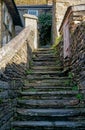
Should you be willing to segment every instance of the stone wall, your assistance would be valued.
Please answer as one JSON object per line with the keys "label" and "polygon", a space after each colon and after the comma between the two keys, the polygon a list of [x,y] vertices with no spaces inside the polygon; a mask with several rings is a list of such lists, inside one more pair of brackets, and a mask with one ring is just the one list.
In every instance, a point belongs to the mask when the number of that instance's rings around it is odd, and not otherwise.
{"label": "stone wall", "polygon": [[34,42],[33,46],[34,44],[34,49],[32,46],[33,50],[38,48],[38,25],[37,27],[38,23],[37,25],[38,21],[38,17],[37,17],[33,15],[24,14],[25,22],[25,27],[30,26],[32,26],[34,30],[34,34],[35,32],[34,36],[35,34]]}
{"label": "stone wall", "polygon": [[68,0],[53,0],[53,26],[54,24],[53,29],[53,36],[54,34],[53,39],[53,44],[55,42],[56,36],[60,35],[59,34],[59,30],[61,23],[63,19],[68,6],[80,4],[85,4],[85,0],[70,0],[72,1]]}
{"label": "stone wall", "polygon": [[25,28],[20,34],[10,41],[10,42],[0,49],[0,130],[10,130],[10,125],[13,118],[14,114],[16,110],[17,98],[17,94],[18,90],[20,90],[23,85],[23,80],[25,77],[26,71],[29,67],[31,56],[32,50],[33,52],[34,44],[34,36],[35,38],[34,28],[30,26],[29,26]]}
{"label": "stone wall", "polygon": [[72,53],[71,60],[71,69],[74,74],[74,77],[75,79],[78,83],[81,89],[83,89],[83,92],[85,92],[85,22],[82,23],[78,26],[74,32],[71,37],[72,42],[71,45],[71,55]]}

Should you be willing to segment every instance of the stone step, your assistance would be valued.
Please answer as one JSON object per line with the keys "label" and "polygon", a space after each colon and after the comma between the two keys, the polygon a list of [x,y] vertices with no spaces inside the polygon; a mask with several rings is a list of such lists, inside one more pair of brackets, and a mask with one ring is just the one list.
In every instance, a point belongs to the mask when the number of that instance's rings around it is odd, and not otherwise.
{"label": "stone step", "polygon": [[63,70],[63,67],[50,66],[32,66],[31,68],[33,71],[38,70],[46,71],[46,70],[50,71],[48,70],[53,71],[59,71]]}
{"label": "stone step", "polygon": [[[28,92],[24,91],[26,92],[19,92],[19,97],[23,99],[35,99],[48,100],[49,98],[49,100],[53,99],[51,100],[55,99],[53,100],[57,99],[55,100],[62,99],[69,99],[67,100],[71,99],[75,99],[73,100],[77,99],[77,96],[78,92],[74,91],[76,92],[66,91],[68,92],[64,91],[56,91],[58,92],[54,91],[56,92],[53,91],[49,92],[51,91],[47,92],[38,92],[40,91],[36,92]],[[33,89],[33,91],[34,91],[34,90]]]}
{"label": "stone step", "polygon": [[78,91],[68,91],[65,90],[61,91],[57,91],[53,92],[55,91],[43,92],[38,92],[40,91],[36,92],[21,92],[19,93],[21,97],[22,96],[29,96],[30,97],[31,96],[35,98],[36,100],[36,97],[40,97],[39,98],[44,96],[45,97],[49,97],[53,96],[56,97],[54,96],[59,97],[72,97],[77,95],[78,93]]}
{"label": "stone step", "polygon": [[54,121],[56,122],[50,121],[14,121],[14,123],[13,121],[11,125],[16,129],[14,130],[29,130],[27,129],[34,130],[69,130],[67,129],[72,130],[85,130],[85,122],[84,121],[82,122],[65,121]]}
{"label": "stone step", "polygon": [[79,104],[79,100],[77,99],[68,99],[64,100],[62,99],[58,100],[60,99],[56,100],[32,100],[34,99],[26,100],[19,100],[18,98],[17,104],[18,102],[17,106],[18,105],[17,107],[21,108],[19,107],[26,108],[66,108],[75,107]]}
{"label": "stone step", "polygon": [[[55,78],[60,77],[64,77],[66,75],[62,72],[58,72],[48,71],[49,72],[41,71],[36,71],[34,72],[29,73],[28,71],[27,76],[27,78],[30,79],[31,77],[31,79],[35,78],[36,80],[36,78],[39,79],[39,78],[43,79],[48,78],[49,80],[50,76],[52,80],[53,77],[57,77]],[[37,77],[35,77],[35,76],[36,76]],[[32,78],[32,77],[33,77],[34,78]]]}
{"label": "stone step", "polygon": [[[61,83],[67,83],[67,82],[69,83],[70,82],[70,83],[73,82],[72,80],[69,78],[68,77],[49,76],[49,75],[47,75],[47,78],[50,78],[51,77],[51,79],[45,79],[46,77],[44,77],[44,79],[41,80],[41,79],[39,80],[34,79],[34,81],[32,81],[32,82],[35,82],[35,83],[53,83],[54,82],[54,83],[59,83],[60,81]],[[26,80],[29,80],[29,79],[26,79]],[[31,82],[31,81],[30,82]]]}
{"label": "stone step", "polygon": [[54,54],[54,50],[53,49],[49,50],[48,49],[46,50],[38,50],[33,52],[33,54]]}
{"label": "stone step", "polygon": [[37,83],[35,82],[31,83],[26,83],[24,86],[28,88],[28,87],[32,88],[35,87],[33,88],[38,88],[42,87],[40,88],[47,87],[55,87],[56,88],[61,87],[61,89],[62,91],[64,87],[68,88],[72,88],[74,86],[71,85],[70,87],[69,84],[57,83],[46,83],[42,82],[44,83],[40,82],[42,83],[38,82]]}
{"label": "stone step", "polygon": [[42,62],[47,61],[55,61],[56,63],[56,58],[57,60],[56,56],[50,55],[42,56],[44,55],[35,55],[32,57],[33,61],[44,61]]}
{"label": "stone step", "polygon": [[25,86],[29,86],[32,87],[32,86],[36,87],[34,86],[38,87],[42,87],[45,86],[43,87],[47,86],[51,87],[49,86],[53,87],[56,86],[54,87],[61,86],[61,88],[64,87],[68,86],[66,87],[73,87],[74,85],[72,81],[68,80],[66,80],[66,81],[62,79],[63,80],[56,80],[58,79],[54,80],[56,79],[52,80],[47,80],[49,79],[45,80],[47,79],[42,80],[38,79],[40,80],[29,80],[27,83],[27,79],[24,83]]}
{"label": "stone step", "polygon": [[[38,73],[39,71],[36,73],[36,70],[35,73],[29,74],[27,75],[27,78],[28,80],[37,80],[38,81],[38,80],[43,80],[44,81],[44,80],[49,80],[50,81],[50,80],[52,81],[52,80],[64,80],[66,82],[66,80],[68,80],[71,81],[72,80],[66,77],[66,78],[65,77],[63,78],[63,76],[64,74],[61,73],[54,73],[54,74],[50,73],[50,71],[48,71],[49,72],[44,74],[45,71],[43,71],[43,73]],[[65,79],[67,79],[65,80]]]}
{"label": "stone step", "polygon": [[53,62],[55,61],[42,61],[38,62],[40,61],[35,61],[34,63],[33,61],[33,66],[48,66],[46,65],[51,66],[59,66],[57,67],[61,66],[61,63],[59,61]]}
{"label": "stone step", "polygon": [[24,86],[22,89],[22,91],[29,91],[27,92],[35,91],[33,92],[41,91],[39,92],[43,91],[41,92],[46,91],[44,92],[53,91],[58,91],[63,90],[61,91],[66,90],[72,90],[72,87],[63,87],[59,86],[61,87],[57,86],[59,87],[53,86],[54,87],[48,86],[44,86],[36,87],[38,86],[34,87],[36,86],[31,87],[27,86]]}
{"label": "stone step", "polygon": [[18,120],[22,120],[27,121],[25,120],[29,121],[27,120],[31,121],[29,120],[34,121],[36,120],[37,121],[41,120],[46,121],[44,120],[51,121],[56,121],[54,120],[58,121],[61,120],[59,121],[63,120],[61,121],[65,120],[64,121],[70,120],[69,121],[74,119],[75,118],[79,118],[80,121],[81,117],[80,119],[81,115],[83,119],[83,116],[85,120],[85,109],[17,109],[17,114]]}

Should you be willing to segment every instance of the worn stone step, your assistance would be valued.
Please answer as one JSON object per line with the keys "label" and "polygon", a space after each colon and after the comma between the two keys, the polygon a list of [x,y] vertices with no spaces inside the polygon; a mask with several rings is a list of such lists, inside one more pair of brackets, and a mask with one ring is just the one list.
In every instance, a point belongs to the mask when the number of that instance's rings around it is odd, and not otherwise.
{"label": "worn stone step", "polygon": [[[52,84],[48,83],[40,83],[42,84],[38,83],[27,83],[26,85],[25,83],[25,88],[28,88],[26,89],[31,88],[37,88],[35,89],[40,88],[42,88],[40,89],[47,87],[51,88],[50,87],[56,88],[54,89],[61,88],[58,90],[63,90],[64,87],[65,89],[65,87],[69,89],[70,88],[71,90],[73,86],[71,86],[63,84],[59,83],[61,84],[57,83],[50,83]],[[23,86],[23,88],[24,88],[24,87]]]}
{"label": "worn stone step", "polygon": [[73,82],[69,81],[71,80],[66,80],[66,81],[62,79],[63,80],[56,80],[58,79],[54,80],[56,79],[52,80],[47,80],[49,79],[45,80],[47,79],[42,80],[38,79],[40,80],[29,80],[27,83],[27,79],[24,84],[26,86],[31,86],[29,87],[34,86],[35,88],[35,86],[39,87],[38,86],[44,87],[42,86],[50,86],[48,87],[52,86],[51,87],[57,86],[55,87],[60,86],[62,87],[60,88],[64,87],[68,86],[66,87],[70,86],[68,87],[73,87],[74,86]]}
{"label": "worn stone step", "polygon": [[48,71],[36,70],[35,71],[31,70],[33,71],[28,74],[35,75],[33,74],[38,75],[44,75],[48,74],[49,75],[62,75],[63,77],[64,72],[60,71],[52,71],[48,70],[50,71],[46,70]]}
{"label": "worn stone step", "polygon": [[53,62],[55,61],[43,61],[45,62],[42,61],[38,62],[40,61],[37,62],[36,60],[34,63],[33,61],[33,66],[45,66],[49,65],[50,66],[54,66],[54,65],[59,67],[61,64],[59,61]]}
{"label": "worn stone step", "polygon": [[[29,82],[30,83],[57,83],[55,84],[60,83],[71,85],[72,84],[73,86],[73,81],[71,79],[67,78],[60,77],[56,76],[48,75],[42,75],[38,76],[38,74],[36,77],[36,73],[35,75],[27,75],[27,79]],[[25,79],[25,81],[26,81],[26,80]]]}
{"label": "worn stone step", "polygon": [[46,99],[44,100],[48,99],[46,100],[50,99],[49,100],[53,99],[51,100],[55,99],[53,100],[57,99],[55,100],[60,99],[76,99],[76,95],[79,93],[76,91],[71,92],[73,91],[63,91],[59,90],[61,91],[54,91],[42,92],[36,91],[38,92],[34,91],[36,92],[25,92],[27,91],[23,92],[21,92],[20,91],[19,96],[23,98],[21,99],[41,99],[43,100]]}
{"label": "worn stone step", "polygon": [[33,52],[33,54],[54,54],[54,50],[52,49],[48,49],[46,50],[38,50]]}
{"label": "worn stone step", "polygon": [[35,100],[32,99],[28,100],[19,100],[17,101],[18,105],[18,107],[29,108],[63,108],[77,106],[79,104],[79,100],[77,99],[70,99],[62,100],[64,99],[56,100]]}
{"label": "worn stone step", "polygon": [[57,91],[53,92],[55,91],[43,92],[38,92],[40,91],[36,92],[21,92],[19,93],[21,97],[22,96],[34,96],[36,98],[37,97],[41,97],[46,96],[44,97],[55,96],[53,97],[57,96],[60,97],[58,96],[62,97],[66,96],[64,97],[72,97],[77,95],[78,93],[78,91],[71,91],[73,90],[69,91],[63,90],[64,91],[59,90],[61,91]]}
{"label": "worn stone step", "polygon": [[18,120],[20,119],[21,120],[27,120],[36,121],[34,120],[38,121],[42,119],[43,121],[47,120],[50,121],[54,121],[57,120],[55,121],[63,120],[61,121],[65,120],[63,121],[69,120],[69,121],[75,118],[79,118],[80,121],[80,118],[78,117],[82,116],[82,119],[83,117],[85,121],[85,109],[17,109],[17,117],[19,117]]}
{"label": "worn stone step", "polygon": [[64,80],[66,83],[65,78],[66,80],[70,80],[70,81],[72,80],[66,77],[67,78],[64,77],[63,79],[64,73],[63,74],[58,72],[59,73],[56,73],[52,74],[51,71],[47,71],[49,72],[47,74],[46,72],[42,70],[43,72],[42,74],[40,71],[40,74],[38,70],[37,74],[35,70],[35,73],[29,74],[27,75],[27,79],[30,80],[48,80],[49,78],[49,81],[52,80],[50,81],[55,80]]}
{"label": "worn stone step", "polygon": [[61,91],[66,90],[72,90],[72,87],[66,87],[56,86],[58,87],[54,86],[53,87],[49,86],[39,86],[41,87],[35,86],[31,87],[27,86],[24,86],[22,89],[22,91],[28,91],[29,92],[34,91],[35,92],[40,91],[44,92],[43,91],[47,92],[50,91],[58,91],[63,90]]}
{"label": "worn stone step", "polygon": [[33,69],[35,71],[36,70],[40,70],[45,71],[47,70],[50,71],[48,70],[53,71],[59,71],[63,70],[63,69],[62,65],[61,67],[51,66],[32,66],[31,69]]}
{"label": "worn stone step", "polygon": [[54,121],[56,122],[48,121],[14,121],[14,123],[13,121],[11,125],[17,130],[28,130],[26,129],[35,130],[62,130],[60,129],[65,130],[69,130],[67,129],[72,130],[78,129],[76,130],[82,130],[83,127],[84,129],[83,130],[85,129],[85,122],[84,121],[82,122],[76,122],[70,121],[72,122],[68,121]]}
{"label": "worn stone step", "polygon": [[35,55],[32,57],[33,61],[40,61],[38,62],[43,61],[55,61],[56,63],[56,58],[57,60],[56,56],[50,55],[45,56],[41,55],[37,55],[39,56]]}
{"label": "worn stone step", "polygon": [[34,100],[32,99],[37,100],[72,100],[70,99],[74,100],[77,99],[77,98],[73,96],[74,97],[68,97],[62,96],[64,97],[60,96],[36,96],[36,98],[33,94],[33,96],[23,96],[18,98],[25,100],[29,99],[32,100],[30,99]]}

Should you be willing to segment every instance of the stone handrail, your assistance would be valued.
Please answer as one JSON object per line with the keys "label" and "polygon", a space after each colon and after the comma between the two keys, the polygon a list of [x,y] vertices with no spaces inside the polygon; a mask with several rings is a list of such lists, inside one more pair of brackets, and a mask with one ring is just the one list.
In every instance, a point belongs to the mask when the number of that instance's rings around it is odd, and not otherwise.
{"label": "stone handrail", "polygon": [[7,44],[1,48],[0,49],[0,70],[1,70],[6,67],[6,66],[15,55],[16,54],[17,54],[19,50],[23,47],[23,46],[27,41],[27,43],[30,47],[32,51],[35,49],[33,43],[34,45],[34,36],[35,38],[33,28],[30,26],[29,26],[27,27],[18,35],[14,38]]}

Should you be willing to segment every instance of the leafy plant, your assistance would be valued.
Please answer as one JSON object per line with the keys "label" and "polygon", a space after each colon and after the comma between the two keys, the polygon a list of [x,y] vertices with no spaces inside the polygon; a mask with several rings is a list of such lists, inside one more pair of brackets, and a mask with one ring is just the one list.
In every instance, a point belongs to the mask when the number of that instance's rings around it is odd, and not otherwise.
{"label": "leafy plant", "polygon": [[39,17],[39,27],[40,41],[40,45],[45,45],[50,43],[51,41],[51,34],[52,20],[52,15],[49,13],[45,14],[41,14]]}
{"label": "leafy plant", "polygon": [[30,69],[28,70],[26,70],[26,75],[32,74],[33,71]]}
{"label": "leafy plant", "polygon": [[82,100],[84,98],[83,94],[79,93],[76,95],[76,97],[77,99]]}

